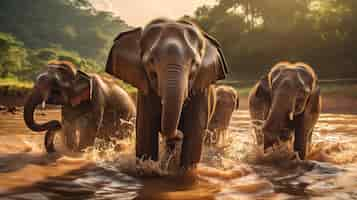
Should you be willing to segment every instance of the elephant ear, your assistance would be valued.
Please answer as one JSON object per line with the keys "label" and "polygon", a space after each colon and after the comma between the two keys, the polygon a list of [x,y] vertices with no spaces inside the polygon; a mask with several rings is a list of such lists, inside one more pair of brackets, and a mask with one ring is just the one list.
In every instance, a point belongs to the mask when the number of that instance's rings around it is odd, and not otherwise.
{"label": "elephant ear", "polygon": [[268,75],[264,75],[258,82],[251,91],[250,93],[248,103],[249,101],[249,108],[251,116],[254,119],[258,119],[263,120],[267,119],[268,114],[270,109],[272,100],[271,99],[271,92],[269,80]]}
{"label": "elephant ear", "polygon": [[235,110],[238,110],[240,105],[239,94],[237,91],[235,106]]}
{"label": "elephant ear", "polygon": [[316,85],[312,91],[307,103],[306,108],[308,110],[312,113],[319,113],[321,109],[321,100],[320,91],[320,87]]}
{"label": "elephant ear", "polygon": [[105,71],[110,74],[130,84],[146,94],[148,93],[149,87],[147,76],[141,62],[140,49],[140,45],[139,43],[142,31],[141,27],[132,30],[120,33],[114,40],[114,44],[110,51],[107,61]]}
{"label": "elephant ear", "polygon": [[200,67],[195,81],[194,88],[197,90],[201,90],[207,88],[210,84],[214,83],[218,80],[220,80],[225,79],[228,72],[227,64],[222,50],[218,41],[206,33],[204,33],[205,43],[206,43],[205,50],[202,60],[201,66]]}
{"label": "elephant ear", "polygon": [[267,75],[265,75],[259,80],[256,93],[258,97],[265,98],[269,98],[270,101],[271,95],[271,84],[269,78],[269,76]]}
{"label": "elephant ear", "polygon": [[79,70],[77,70],[75,77],[74,83],[72,88],[73,92],[70,99],[70,102],[74,107],[82,102],[89,101],[92,99],[93,83],[93,78],[87,74]]}

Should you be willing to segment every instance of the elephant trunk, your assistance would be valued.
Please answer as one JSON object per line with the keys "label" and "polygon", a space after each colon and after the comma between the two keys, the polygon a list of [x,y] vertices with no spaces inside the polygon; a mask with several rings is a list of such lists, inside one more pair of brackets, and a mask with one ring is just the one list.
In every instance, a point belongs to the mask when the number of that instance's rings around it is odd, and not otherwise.
{"label": "elephant trunk", "polygon": [[278,137],[282,135],[280,134],[285,134],[285,132],[289,125],[289,120],[292,120],[294,112],[295,102],[295,98],[294,96],[290,96],[286,94],[277,94],[273,99],[272,106],[269,113],[265,123],[264,124],[263,129],[265,145],[270,146],[274,143],[277,138]]}
{"label": "elephant trunk", "polygon": [[36,85],[34,89],[24,105],[24,120],[27,127],[34,131],[39,132],[51,129],[52,130],[59,129],[61,126],[60,122],[56,120],[54,120],[41,124],[35,122],[34,117],[34,113],[36,106],[43,102],[45,99],[45,97],[43,97],[43,91],[41,94],[41,88]]}
{"label": "elephant trunk", "polygon": [[177,130],[183,105],[185,98],[186,91],[187,79],[185,75],[180,66],[172,65],[168,66],[166,86],[162,87],[164,91],[163,90],[162,103],[161,130],[168,140],[177,136],[176,130]]}

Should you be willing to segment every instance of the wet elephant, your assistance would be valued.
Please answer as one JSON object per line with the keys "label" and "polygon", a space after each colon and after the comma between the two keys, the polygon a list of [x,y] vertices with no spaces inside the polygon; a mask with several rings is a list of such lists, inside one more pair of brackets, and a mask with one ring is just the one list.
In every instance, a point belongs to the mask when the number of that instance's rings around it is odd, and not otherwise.
{"label": "wet elephant", "polygon": [[[112,78],[95,75],[89,75],[76,69],[72,63],[64,61],[56,61],[48,64],[46,70],[42,73],[38,75],[32,92],[26,101],[24,108],[24,120],[27,126],[32,130],[38,132],[43,131],[47,131],[45,135],[45,145],[47,152],[55,152],[53,141],[55,130],[63,129],[63,142],[71,151],[79,151],[93,144],[96,137],[100,137],[107,140],[111,137],[124,137],[125,133],[124,128],[124,121],[128,121],[136,115],[136,111],[135,104],[127,93],[120,87],[115,82]],[[62,106],[62,121],[53,120],[42,124],[37,123],[34,119],[34,111],[37,105],[42,103],[54,104]],[[79,132],[78,140],[76,131]]]}
{"label": "wet elephant", "polygon": [[138,111],[136,125],[136,157],[143,159],[158,160],[158,135],[160,131],[167,145],[166,151],[169,155],[177,147],[178,141],[182,141],[182,148],[180,160],[180,166],[184,169],[195,166],[199,162],[202,148],[202,136],[208,125],[208,119],[212,106],[209,98],[212,94],[211,84],[226,77],[227,70],[222,51],[217,41],[213,38],[199,29],[196,25],[187,21],[174,21],[167,19],[156,19],[143,28],[139,28],[119,34],[110,52],[107,63],[106,71],[131,84],[139,89],[137,107]]}
{"label": "wet elephant", "polygon": [[285,61],[274,66],[267,75],[264,76],[254,87],[251,91],[249,97],[249,104],[250,114],[254,125],[257,121],[262,127],[262,135],[257,135],[258,144],[264,144],[264,149],[268,148],[280,139],[285,140],[289,139],[294,132],[294,151],[298,152],[300,158],[305,159],[309,151],[313,129],[318,119],[321,108],[321,104],[320,89],[317,82],[317,76],[311,67],[303,63],[298,63],[292,64]]}
{"label": "wet elephant", "polygon": [[230,86],[220,85],[215,88],[215,95],[216,99],[215,100],[216,104],[214,108],[214,111],[209,123],[208,130],[207,134],[205,138],[205,143],[211,145],[211,144],[216,145],[220,143],[224,143],[227,135],[226,135],[233,113],[233,112],[239,108],[239,97],[238,93],[236,89]]}

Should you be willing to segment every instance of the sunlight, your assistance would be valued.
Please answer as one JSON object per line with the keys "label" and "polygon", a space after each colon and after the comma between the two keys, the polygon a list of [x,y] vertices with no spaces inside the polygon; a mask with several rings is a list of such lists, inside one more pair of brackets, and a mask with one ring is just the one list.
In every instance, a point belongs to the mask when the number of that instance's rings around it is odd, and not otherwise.
{"label": "sunlight", "polygon": [[176,1],[154,0],[149,1],[135,0],[128,1],[118,0],[90,0],[96,8],[100,10],[110,11],[118,15],[130,24],[137,26],[142,26],[157,17],[161,17],[178,18],[184,15],[192,15],[197,7],[204,5],[214,5],[216,2],[216,0],[186,0]]}

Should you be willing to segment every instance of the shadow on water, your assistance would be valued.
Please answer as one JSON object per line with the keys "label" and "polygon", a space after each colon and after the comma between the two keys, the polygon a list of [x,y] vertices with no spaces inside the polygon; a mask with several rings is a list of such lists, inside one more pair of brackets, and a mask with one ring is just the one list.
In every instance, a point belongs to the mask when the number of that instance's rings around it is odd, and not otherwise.
{"label": "shadow on water", "polygon": [[[73,182],[78,176],[82,174],[91,169],[92,164],[81,168],[70,171],[60,176],[49,177],[45,179],[38,181],[26,186],[16,187],[0,194],[0,198],[3,197],[7,197],[11,199],[21,198],[28,199],[47,199],[47,197],[55,199],[68,199],[68,197],[78,197],[79,199],[91,197],[96,190],[89,190],[77,183]],[[31,174],[27,175],[31,177]]]}
{"label": "shadow on water", "polygon": [[47,155],[39,154],[19,153],[13,153],[11,154],[5,154],[0,155],[0,173],[8,173],[19,170],[19,169],[23,168],[27,165],[31,164],[34,165],[38,165],[42,167],[45,167],[50,165],[54,163],[61,156],[58,154]]}
{"label": "shadow on water", "polygon": [[60,200],[75,199],[136,199],[134,200],[149,199],[188,199],[214,199],[212,194],[216,193],[218,189],[203,182],[197,176],[192,176],[178,177],[172,176],[160,177],[159,181],[157,177],[141,177],[139,182],[138,177],[133,177],[115,170],[99,167],[93,164],[88,164],[80,168],[70,171],[59,176],[48,177],[44,179],[27,186],[21,187],[17,187],[6,192],[0,193],[0,198],[17,199],[56,199]]}

